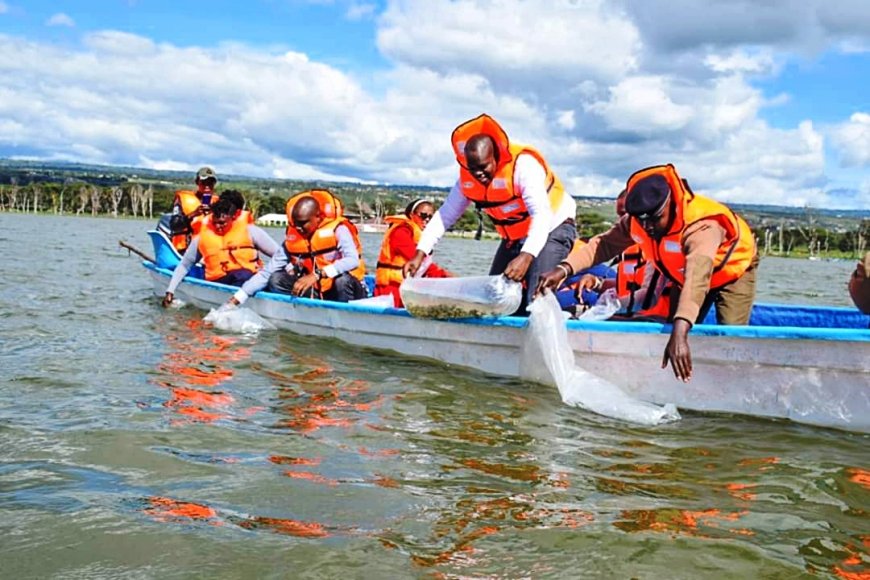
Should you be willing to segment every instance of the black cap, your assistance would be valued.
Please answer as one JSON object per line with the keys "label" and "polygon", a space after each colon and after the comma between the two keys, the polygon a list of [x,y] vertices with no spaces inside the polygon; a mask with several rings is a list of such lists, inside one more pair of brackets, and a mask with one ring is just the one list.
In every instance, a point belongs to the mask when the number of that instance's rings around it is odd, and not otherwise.
{"label": "black cap", "polygon": [[639,219],[648,219],[659,214],[668,200],[670,193],[670,188],[664,176],[655,174],[645,177],[634,184],[627,195],[625,207],[627,213]]}

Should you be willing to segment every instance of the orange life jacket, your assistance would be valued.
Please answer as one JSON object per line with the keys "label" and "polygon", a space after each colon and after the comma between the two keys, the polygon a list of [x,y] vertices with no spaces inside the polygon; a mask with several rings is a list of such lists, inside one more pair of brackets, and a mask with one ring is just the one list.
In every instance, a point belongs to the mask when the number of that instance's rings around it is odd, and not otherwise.
{"label": "orange life jacket", "polygon": [[413,220],[404,215],[389,216],[384,220],[390,225],[384,236],[378,259],[375,280],[375,284],[379,286],[386,286],[392,283],[400,284],[403,280],[402,269],[407,260],[404,256],[393,255],[391,241],[392,234],[400,227],[407,226],[411,228],[414,242],[418,242],[423,229]]}
{"label": "orange life jacket", "polygon": [[[202,204],[201,199],[196,192],[188,190],[177,190],[175,193],[174,205],[178,205],[182,213],[190,219],[190,231],[172,236],[172,245],[180,252],[184,252],[189,244],[191,237],[199,234],[206,218],[208,214],[202,214],[190,218],[191,216]],[[211,203],[215,203],[219,199],[216,194],[212,194]]]}
{"label": "orange life jacket", "polygon": [[686,259],[682,244],[683,233],[688,226],[702,219],[714,219],[725,229],[726,235],[715,256],[710,288],[717,289],[739,278],[748,268],[756,252],[755,239],[747,223],[728,207],[712,199],[694,194],[686,181],[680,178],[672,164],[661,166],[653,166],[634,173],[628,180],[627,189],[630,195],[632,187],[640,180],[651,175],[662,175],[670,187],[675,214],[669,232],[659,240],[655,240],[646,233],[637,219],[631,218],[630,229],[632,238],[640,245],[644,258],[655,263],[657,269],[681,288],[685,282],[685,265]]}
{"label": "orange life jacket", "polygon": [[297,202],[304,197],[311,197],[315,198],[319,205],[322,219],[328,220],[343,216],[343,204],[340,199],[327,190],[321,189],[311,189],[313,190],[304,191],[290,198],[285,205],[286,216],[288,220],[288,224],[293,225],[292,211]]}
{"label": "orange life jacket", "polygon": [[[625,304],[625,312],[621,312],[622,316],[635,317],[660,317],[666,320],[670,314],[670,289],[672,285],[670,281],[662,279],[662,274],[655,268],[653,264],[645,260],[639,245],[633,245],[624,251],[617,266],[616,287],[617,295],[621,302]],[[644,288],[649,270],[652,270],[643,298],[639,301],[638,291]]]}
{"label": "orange life jacket", "polygon": [[[526,206],[520,195],[514,191],[514,171],[517,158],[522,154],[532,155],[546,170],[546,184],[550,202],[550,208],[554,213],[560,206],[566,191],[539,152],[530,146],[511,144],[505,132],[497,122],[485,113],[460,125],[453,131],[451,139],[456,158],[460,166],[459,177],[459,185],[462,193],[490,216],[497,231],[502,238],[510,240],[520,240],[528,235],[531,219]],[[498,161],[495,174],[489,186],[484,186],[476,180],[468,170],[464,149],[467,141],[477,134],[484,134],[492,138],[496,145]]]}
{"label": "orange life jacket", "polygon": [[258,251],[254,245],[248,231],[250,216],[247,212],[241,212],[248,215],[239,215],[232,223],[229,230],[222,236],[215,231],[211,221],[211,215],[205,217],[204,224],[199,235],[198,250],[203,260],[206,280],[216,280],[231,272],[244,269],[253,272],[258,271],[262,266]]}
{"label": "orange life jacket", "polygon": [[[292,197],[286,204],[286,213],[288,221],[284,244],[284,249],[291,263],[297,271],[307,273],[318,272],[338,260],[338,242],[334,232],[339,225],[345,225],[351,233],[359,256],[359,265],[350,274],[364,283],[365,267],[357,227],[343,216],[343,207],[339,199],[327,190],[310,190]],[[318,201],[323,221],[310,239],[306,239],[296,230],[292,215],[293,208],[301,197],[312,196]],[[329,291],[333,285],[333,279],[318,277],[317,290],[321,295]]]}

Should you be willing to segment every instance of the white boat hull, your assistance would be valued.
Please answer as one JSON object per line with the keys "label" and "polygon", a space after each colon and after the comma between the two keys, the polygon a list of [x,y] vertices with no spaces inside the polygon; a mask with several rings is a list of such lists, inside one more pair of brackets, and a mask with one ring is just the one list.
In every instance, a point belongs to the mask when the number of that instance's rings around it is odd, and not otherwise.
{"label": "white boat hull", "polygon": [[[729,337],[730,327],[694,327],[692,334],[693,381],[685,384],[675,379],[670,369],[661,370],[662,354],[669,335],[669,327],[650,323],[570,322],[568,336],[578,364],[586,370],[616,384],[639,399],[660,404],[673,403],[681,409],[733,413],[793,420],[801,423],[870,433],[870,330],[765,328]],[[278,327],[306,335],[335,338],[354,345],[392,351],[508,377],[520,377],[521,351],[527,337],[524,318],[435,321],[412,318],[404,310],[340,304],[262,293],[245,304]],[[179,286],[176,296],[205,310],[223,304],[235,289],[190,278]],[[170,272],[148,266],[156,294],[163,296]]]}

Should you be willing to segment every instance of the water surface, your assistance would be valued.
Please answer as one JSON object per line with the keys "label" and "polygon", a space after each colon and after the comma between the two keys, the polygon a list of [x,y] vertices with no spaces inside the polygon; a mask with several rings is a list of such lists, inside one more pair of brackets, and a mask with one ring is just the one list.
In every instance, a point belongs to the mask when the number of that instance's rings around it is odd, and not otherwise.
{"label": "water surface", "polygon": [[[0,214],[0,236],[7,254],[0,264],[0,546],[2,578],[179,578],[183,577],[414,578],[630,578],[865,577],[869,572],[870,459],[867,436],[771,420],[686,412],[679,423],[651,428],[627,425],[562,405],[554,389],[279,331],[252,337],[223,334],[203,326],[199,309],[162,310],[138,261],[116,246],[121,237],[150,252],[142,221]],[[854,263],[765,259],[759,272],[760,301],[849,305],[845,286]],[[438,262],[462,275],[486,270],[495,243],[447,239],[439,247]],[[380,236],[363,236],[369,264],[374,263]]]}

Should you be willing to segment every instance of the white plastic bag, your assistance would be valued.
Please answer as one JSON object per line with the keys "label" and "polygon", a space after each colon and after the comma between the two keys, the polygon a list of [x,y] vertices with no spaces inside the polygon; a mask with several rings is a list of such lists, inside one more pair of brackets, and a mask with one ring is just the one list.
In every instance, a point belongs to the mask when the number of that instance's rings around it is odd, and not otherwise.
{"label": "white plastic bag", "polygon": [[221,330],[237,333],[248,334],[256,333],[264,329],[274,330],[275,326],[261,317],[255,312],[249,308],[237,307],[230,307],[225,304],[217,309],[211,309],[208,314],[204,317],[204,322],[208,323]]}
{"label": "white plastic bag", "polygon": [[622,306],[615,288],[609,288],[600,294],[598,299],[594,305],[582,313],[577,319],[587,321],[594,321],[607,320],[621,309]]}
{"label": "white plastic bag", "polygon": [[517,310],[522,300],[522,284],[512,281],[500,275],[451,278],[406,278],[400,286],[400,294],[407,310],[414,316],[425,318],[455,318],[510,315]]}
{"label": "white plastic bag", "polygon": [[602,415],[641,424],[653,425],[678,420],[680,416],[674,405],[668,404],[662,407],[630,397],[620,387],[586,371],[575,363],[574,354],[569,344],[566,326],[558,303],[554,295],[548,292],[534,301],[529,307],[530,314],[529,335],[523,346],[521,366],[523,378],[557,386],[564,404],[581,407]]}
{"label": "white plastic bag", "polygon": [[359,305],[377,308],[382,308],[395,307],[393,294],[383,294],[385,295],[376,296],[355,300],[349,301],[348,304]]}

